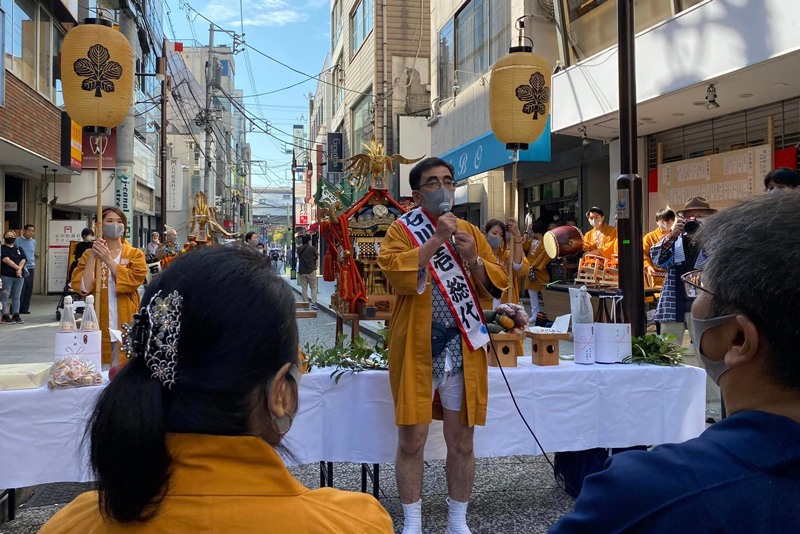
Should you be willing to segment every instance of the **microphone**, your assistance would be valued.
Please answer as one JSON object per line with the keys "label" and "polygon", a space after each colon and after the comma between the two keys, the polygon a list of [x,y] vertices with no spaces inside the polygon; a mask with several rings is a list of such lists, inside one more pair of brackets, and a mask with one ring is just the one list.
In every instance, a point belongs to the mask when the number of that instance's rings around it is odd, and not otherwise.
{"label": "microphone", "polygon": [[[451,212],[452,206],[449,202],[443,202],[439,204],[439,211],[443,214]],[[451,234],[449,241],[460,261],[460,256],[453,234]]]}

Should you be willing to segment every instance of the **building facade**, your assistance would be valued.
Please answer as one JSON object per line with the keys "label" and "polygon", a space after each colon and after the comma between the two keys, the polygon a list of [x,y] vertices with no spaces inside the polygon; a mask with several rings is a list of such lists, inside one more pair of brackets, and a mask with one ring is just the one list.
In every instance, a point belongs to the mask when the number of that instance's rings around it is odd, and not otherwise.
{"label": "building facade", "polygon": [[[707,197],[712,205],[720,208],[763,191],[763,174],[775,166],[797,167],[797,145],[800,135],[800,74],[796,66],[800,60],[800,37],[797,32],[797,4],[778,0],[743,2],[728,0],[648,0],[635,3],[639,154],[639,173],[645,180],[646,205],[650,212],[645,221],[652,228],[654,211],[667,204],[677,209],[689,195]],[[615,1],[587,3],[567,1],[555,2],[561,59],[566,68],[553,76],[552,131],[577,136],[581,128],[590,137],[608,142],[612,158],[609,167],[609,188],[613,190],[619,171],[616,22]]]}
{"label": "building facade", "polygon": [[[330,98],[324,102],[331,118],[325,123],[326,132],[342,133],[343,157],[349,157],[363,151],[373,137],[383,144],[387,153],[391,154],[399,152],[398,124],[400,115],[428,115],[430,106],[430,52],[427,44],[430,39],[430,7],[434,2],[427,0],[399,0],[388,2],[373,0],[333,0],[331,4],[331,47],[329,75],[331,82]],[[389,188],[395,196],[401,193],[396,175],[390,179]],[[331,176],[328,181],[337,182],[338,176]],[[348,191],[353,196],[359,192]]]}

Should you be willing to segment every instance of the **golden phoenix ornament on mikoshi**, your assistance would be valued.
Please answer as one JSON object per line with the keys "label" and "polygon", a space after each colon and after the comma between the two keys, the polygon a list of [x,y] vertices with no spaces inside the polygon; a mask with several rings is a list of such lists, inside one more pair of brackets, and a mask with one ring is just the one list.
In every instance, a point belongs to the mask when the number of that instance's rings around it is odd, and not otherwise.
{"label": "golden phoenix ornament on mikoshi", "polygon": [[[207,200],[205,195],[202,191],[195,194],[195,207],[192,208],[192,216],[190,220],[191,225],[189,233],[199,236],[206,236],[206,240],[213,232],[217,232],[227,237],[232,238],[236,236],[226,231],[217,221],[217,212],[216,207],[207,205]],[[197,240],[201,242],[205,240],[198,236]],[[194,231],[197,226],[198,232],[196,235]]]}
{"label": "golden phoenix ornament on mikoshi", "polygon": [[385,155],[383,144],[376,141],[373,136],[369,145],[363,143],[366,152],[341,160],[349,163],[345,171],[351,173],[350,184],[360,190],[365,188],[369,182],[372,189],[384,190],[388,189],[384,173],[392,174],[394,164],[411,164],[420,161],[424,156],[414,159],[408,159],[399,154],[390,156]]}

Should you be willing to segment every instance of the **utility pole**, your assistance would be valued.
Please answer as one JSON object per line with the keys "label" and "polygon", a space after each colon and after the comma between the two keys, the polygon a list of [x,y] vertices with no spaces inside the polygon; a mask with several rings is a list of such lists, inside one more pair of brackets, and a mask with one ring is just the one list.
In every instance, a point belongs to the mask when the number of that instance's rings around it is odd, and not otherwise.
{"label": "utility pole", "polygon": [[209,38],[207,59],[206,66],[206,99],[204,115],[205,123],[205,150],[204,187],[208,205],[212,207],[215,206],[215,181],[211,177],[212,164],[211,147],[211,140],[213,128],[213,118],[211,114],[212,91],[213,87],[214,73],[213,48],[214,46],[214,24],[210,23]]}
{"label": "utility pole", "polygon": [[[115,206],[123,211],[128,220],[126,239],[135,247],[138,243],[132,238],[134,224],[133,209],[134,189],[134,139],[135,117],[135,104],[131,103],[128,109],[128,114],[121,124],[116,128],[116,159],[114,176],[115,182]],[[134,51],[138,40],[136,24],[132,14],[124,9],[120,11],[120,31],[130,43]],[[102,158],[98,158],[98,165],[102,174]],[[103,224],[98,220],[98,227]]]}
{"label": "utility pole", "polygon": [[296,153],[294,148],[293,151],[292,172],[291,176],[292,184],[292,193],[291,200],[292,204],[291,227],[290,226],[291,234],[291,238],[292,262],[290,274],[290,279],[296,279],[296,244],[296,182],[297,164],[295,155]]}
{"label": "utility pole", "polygon": [[618,0],[618,61],[620,136],[620,175],[617,181],[617,204],[619,255],[619,286],[623,293],[623,305],[631,322],[632,335],[638,337],[645,335],[646,323],[644,304],[643,243],[642,228],[642,181],[637,172],[638,167],[635,50],[633,0]]}
{"label": "utility pole", "polygon": [[167,229],[167,106],[169,77],[167,75],[167,42],[165,37],[162,43],[162,49],[161,68],[164,78],[161,82],[161,129],[160,144],[161,160],[160,164],[161,176],[161,209],[162,233],[162,238],[166,242],[165,236]]}

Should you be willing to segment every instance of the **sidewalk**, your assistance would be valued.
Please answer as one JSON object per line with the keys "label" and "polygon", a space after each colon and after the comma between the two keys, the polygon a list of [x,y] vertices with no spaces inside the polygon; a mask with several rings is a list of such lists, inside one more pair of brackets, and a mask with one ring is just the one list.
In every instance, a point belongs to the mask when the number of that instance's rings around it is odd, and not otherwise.
{"label": "sidewalk", "polygon": [[[336,317],[336,313],[330,308],[330,300],[335,288],[335,282],[327,282],[322,280],[322,276],[318,274],[318,305],[320,310],[330,314]],[[360,326],[361,332],[365,335],[375,339],[379,339],[378,330],[379,321],[362,321]],[[572,340],[560,341],[560,356],[572,356],[574,353],[574,346]],[[293,289],[300,295],[301,289],[298,280],[291,280],[288,275],[282,275]],[[524,344],[525,355],[530,356],[532,353],[531,343],[527,340]],[[527,312],[530,309],[528,299],[523,299],[522,303],[525,307]],[[345,332],[349,332],[346,326]]]}
{"label": "sidewalk", "polygon": [[55,336],[59,323],[56,319],[56,307],[59,301],[59,296],[49,296],[33,295],[30,308],[31,315],[21,315],[25,323],[18,325],[0,324],[0,364],[39,363],[49,363],[53,361],[55,350]]}

